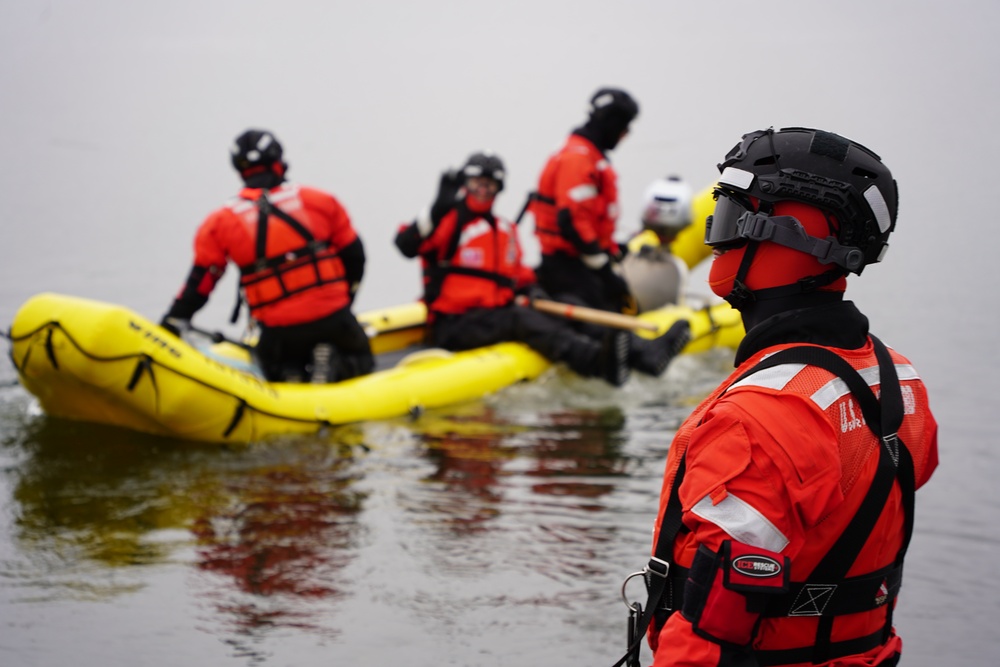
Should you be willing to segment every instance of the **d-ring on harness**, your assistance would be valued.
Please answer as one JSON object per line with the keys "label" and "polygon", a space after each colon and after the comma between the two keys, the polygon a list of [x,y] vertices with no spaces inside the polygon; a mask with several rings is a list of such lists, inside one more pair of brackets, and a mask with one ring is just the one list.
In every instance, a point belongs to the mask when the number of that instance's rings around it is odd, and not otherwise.
{"label": "d-ring on harness", "polygon": [[[652,568],[648,564],[643,570],[631,573],[624,580],[621,589],[622,600],[629,610],[627,641],[628,648],[627,653],[612,667],[619,667],[624,663],[628,667],[640,667],[639,657],[642,638],[649,621],[641,622],[643,611],[642,605],[638,601],[629,603],[626,590],[629,580],[642,576],[647,583],[647,591],[649,587],[649,583],[653,576],[660,580],[666,581],[670,568],[670,564],[654,556],[649,563],[662,566],[662,574],[658,568]],[[650,597],[651,608],[655,608],[656,604]]]}

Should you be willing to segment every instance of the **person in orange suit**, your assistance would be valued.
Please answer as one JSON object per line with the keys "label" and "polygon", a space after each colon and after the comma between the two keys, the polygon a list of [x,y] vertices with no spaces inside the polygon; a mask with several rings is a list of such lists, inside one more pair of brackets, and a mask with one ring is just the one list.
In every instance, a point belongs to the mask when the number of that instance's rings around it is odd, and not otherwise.
{"label": "person in orange suit", "polygon": [[615,88],[601,88],[590,98],[587,123],[572,131],[562,148],[548,159],[539,179],[537,190],[529,196],[527,213],[533,221],[541,252],[541,261],[537,271],[540,285],[555,299],[611,311],[620,312],[628,296],[628,286],[617,269],[623,250],[614,239],[619,210],[617,175],[608,155],[629,132],[630,125],[639,114],[639,105],[628,92]]}
{"label": "person in orange suit", "polygon": [[350,309],[364,274],[365,250],[344,207],[334,196],[321,190],[288,182],[282,146],[271,132],[251,128],[237,138],[231,150],[231,161],[245,184],[237,196],[208,216],[198,230],[194,245],[194,262],[188,278],[160,324],[176,334],[190,327],[191,318],[205,303],[230,261],[239,267],[241,294],[261,332],[256,351],[267,380],[330,382],[369,373],[375,365],[367,336]]}
{"label": "person in orange suit", "polygon": [[868,667],[897,665],[903,647],[892,622],[914,519],[914,491],[929,480],[938,463],[937,425],[929,407],[927,390],[910,361],[869,333],[868,319],[844,296],[848,277],[883,259],[897,218],[897,186],[889,170],[872,150],[835,134],[806,127],[747,133],[720,164],[716,209],[707,222],[706,243],[713,248],[710,288],[740,311],[747,333],[736,354],[736,371],[697,407],[675,435],[668,453],[651,558],[645,572],[649,595],[636,635],[647,625],[655,667],[765,665]]}
{"label": "person in orange suit", "polygon": [[510,340],[523,342],[553,362],[563,362],[583,377],[600,377],[616,387],[628,381],[629,333],[617,330],[606,330],[601,341],[578,332],[566,321],[514,303],[516,295],[534,293],[536,281],[534,271],[524,263],[516,225],[492,212],[494,200],[503,187],[506,173],[501,159],[488,151],[471,154],[461,169],[443,173],[435,203],[411,223],[401,225],[394,241],[404,257],[421,259],[424,272],[424,294],[433,345],[450,350],[467,350]]}
{"label": "person in orange suit", "polygon": [[[591,96],[586,123],[572,131],[562,148],[549,158],[541,174],[536,191],[529,194],[524,214],[533,221],[541,252],[537,274],[539,286],[556,301],[616,312],[634,309],[634,300],[619,265],[628,247],[614,240],[619,211],[617,174],[607,155],[626,136],[639,111],[639,105],[628,92],[618,88],[601,88]],[[630,341],[629,367],[633,370],[653,376],[662,375],[675,355],[690,340],[690,328],[687,320],[679,320],[660,338],[649,340],[633,335]],[[592,326],[579,324],[577,329],[591,336],[601,335]]]}

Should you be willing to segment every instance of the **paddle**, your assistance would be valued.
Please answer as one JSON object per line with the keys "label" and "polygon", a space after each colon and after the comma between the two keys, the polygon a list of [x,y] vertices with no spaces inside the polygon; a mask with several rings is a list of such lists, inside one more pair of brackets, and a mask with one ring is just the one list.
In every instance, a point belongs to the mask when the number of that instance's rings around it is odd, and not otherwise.
{"label": "paddle", "polygon": [[605,326],[633,331],[643,330],[656,331],[660,328],[654,323],[641,320],[633,316],[543,299],[531,299],[526,296],[520,296],[516,298],[516,303],[521,306],[530,307],[549,314],[566,318]]}
{"label": "paddle", "polygon": [[252,350],[254,347],[243,342],[231,339],[225,336],[222,332],[218,331],[213,332],[196,327],[189,324],[185,326],[185,330],[192,333],[205,337],[215,343],[226,342],[247,350]]}

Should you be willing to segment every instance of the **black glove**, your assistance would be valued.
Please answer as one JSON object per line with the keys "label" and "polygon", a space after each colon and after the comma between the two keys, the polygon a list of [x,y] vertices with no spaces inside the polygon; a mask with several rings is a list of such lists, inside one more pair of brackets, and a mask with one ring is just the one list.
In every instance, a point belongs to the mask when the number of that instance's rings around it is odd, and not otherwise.
{"label": "black glove", "polygon": [[167,315],[161,321],[159,325],[173,335],[181,338],[183,333],[191,329],[191,320],[189,319],[174,317]]}
{"label": "black glove", "polygon": [[447,213],[455,207],[459,192],[464,184],[464,177],[460,171],[450,170],[443,173],[440,178],[438,192],[435,200],[430,209],[430,216],[432,224],[436,227]]}
{"label": "black glove", "polygon": [[611,305],[620,310],[624,307],[631,295],[629,286],[625,279],[613,269],[613,261],[607,261],[598,272],[604,286],[605,297]]}
{"label": "black glove", "polygon": [[518,290],[517,295],[526,297],[531,302],[538,300],[551,300],[550,295],[537,283],[532,283]]}

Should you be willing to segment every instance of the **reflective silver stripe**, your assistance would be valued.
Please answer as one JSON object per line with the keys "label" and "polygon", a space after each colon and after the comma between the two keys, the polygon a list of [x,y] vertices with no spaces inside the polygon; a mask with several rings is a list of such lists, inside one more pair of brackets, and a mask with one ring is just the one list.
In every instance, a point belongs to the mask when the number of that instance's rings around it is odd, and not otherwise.
{"label": "reflective silver stripe", "polygon": [[707,496],[700,500],[692,509],[692,513],[720,528],[738,542],[780,553],[789,543],[789,539],[760,512],[754,507],[730,492],[721,502],[713,505],[711,498]]}
{"label": "reflective silver stripe", "polygon": [[598,192],[596,187],[591,184],[583,184],[570,189],[568,193],[569,198],[576,202],[582,202],[597,196]]}
{"label": "reflective silver stripe", "polygon": [[298,186],[290,184],[285,184],[280,188],[270,193],[269,197],[272,203],[278,203],[298,196],[299,192]]}
{"label": "reflective silver stripe", "polygon": [[229,205],[231,211],[236,214],[240,214],[252,208],[256,209],[256,203],[252,201],[241,199],[239,199]]}
{"label": "reflective silver stripe", "polygon": [[[789,363],[780,365],[757,372],[732,385],[729,390],[739,387],[760,387],[781,391],[806,365]],[[835,377],[814,392],[809,398],[824,411],[839,399],[850,393],[848,386],[841,378]],[[876,386],[880,381],[878,365],[857,370],[868,386]],[[919,376],[911,364],[896,364],[895,369],[900,381],[918,380]]]}
{"label": "reflective silver stripe", "polygon": [[806,366],[803,364],[782,364],[777,366],[759,371],[740,381],[732,385],[729,389],[746,386],[756,386],[778,390],[782,389]]}
{"label": "reflective silver stripe", "polygon": [[884,233],[889,230],[891,223],[891,218],[888,207],[880,190],[875,185],[871,185],[864,193],[864,197],[871,208],[879,226],[880,231]]}
{"label": "reflective silver stripe", "polygon": [[[833,378],[810,396],[811,400],[819,406],[824,411],[841,398],[851,392],[844,381],[839,378]],[[909,364],[896,364],[895,369],[900,381],[917,380],[920,379],[913,366]],[[872,366],[857,371],[869,386],[874,386],[880,383],[880,375],[878,366]]]}
{"label": "reflective silver stripe", "polygon": [[479,219],[478,221],[470,225],[465,226],[462,230],[458,244],[460,248],[473,240],[484,235],[489,234],[492,230],[491,226],[485,219]]}

